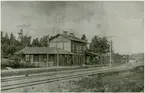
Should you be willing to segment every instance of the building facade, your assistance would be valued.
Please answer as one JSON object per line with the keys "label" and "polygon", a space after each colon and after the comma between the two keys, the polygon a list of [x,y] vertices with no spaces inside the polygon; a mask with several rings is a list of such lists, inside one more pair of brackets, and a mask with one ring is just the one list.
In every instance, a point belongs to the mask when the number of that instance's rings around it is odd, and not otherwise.
{"label": "building facade", "polygon": [[48,45],[50,46],[46,47],[26,47],[23,49],[15,53],[16,54],[21,54],[22,56],[22,61],[33,63],[36,65],[43,67],[52,66],[58,66],[56,65],[65,66],[81,65],[85,63],[86,59],[85,50],[87,42],[84,40],[78,39],[80,38],[75,37],[73,33],[67,34],[66,30],[65,32],[64,30],[63,34],[58,34],[55,36],[49,39]]}
{"label": "building facade", "polygon": [[51,38],[50,39],[49,43],[50,47],[56,47],[72,53],[74,54],[72,56],[71,54],[70,60],[71,58],[71,62],[72,64],[70,65],[80,65],[85,63],[85,51],[87,43],[85,40],[82,40],[76,37],[74,37],[76,36],[72,33],[67,34],[67,31],[64,31],[63,34],[59,34]]}

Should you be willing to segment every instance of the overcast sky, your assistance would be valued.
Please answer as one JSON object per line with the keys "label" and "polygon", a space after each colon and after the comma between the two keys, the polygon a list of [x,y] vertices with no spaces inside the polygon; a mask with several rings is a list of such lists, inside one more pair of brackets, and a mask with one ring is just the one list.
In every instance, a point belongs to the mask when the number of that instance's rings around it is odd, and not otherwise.
{"label": "overcast sky", "polygon": [[115,52],[122,53],[139,53],[144,51],[144,30],[143,26],[144,14],[144,9],[143,2],[113,2],[115,1],[107,2],[108,1],[102,2],[97,1],[89,2],[83,2],[79,1],[71,2],[61,2],[63,1],[58,2],[46,1],[40,2],[36,1],[30,2],[31,1],[20,2],[8,1],[6,2],[2,1],[1,20],[2,18],[1,27],[2,31],[10,33],[11,32],[12,32],[17,36],[21,28],[25,29],[24,30],[24,34],[27,34],[34,37],[41,37],[46,34],[50,34],[53,35],[58,33],[62,33],[63,30],[67,30],[69,32],[74,32],[76,36],[81,37],[82,34],[86,34],[88,40],[91,41],[92,37],[95,35],[102,35],[117,36],[111,39],[113,39],[113,45]]}

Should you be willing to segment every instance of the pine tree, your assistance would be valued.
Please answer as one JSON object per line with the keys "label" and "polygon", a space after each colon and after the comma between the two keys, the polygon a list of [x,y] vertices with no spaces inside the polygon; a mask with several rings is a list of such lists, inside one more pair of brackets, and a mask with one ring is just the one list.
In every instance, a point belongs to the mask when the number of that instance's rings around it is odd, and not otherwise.
{"label": "pine tree", "polygon": [[3,38],[3,42],[1,48],[3,52],[3,56],[6,57],[8,57],[9,52],[10,42],[9,38],[8,33],[5,33],[5,36]]}
{"label": "pine tree", "polygon": [[14,44],[16,40],[14,35],[13,34],[12,32],[10,35],[10,44]]}
{"label": "pine tree", "polygon": [[1,31],[1,44],[5,43],[4,42],[3,31]]}

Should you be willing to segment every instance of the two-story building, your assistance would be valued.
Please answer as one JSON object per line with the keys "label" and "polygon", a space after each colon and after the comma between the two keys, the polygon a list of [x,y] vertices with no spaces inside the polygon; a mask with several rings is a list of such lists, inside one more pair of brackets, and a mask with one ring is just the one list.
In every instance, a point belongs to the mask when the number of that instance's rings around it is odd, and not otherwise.
{"label": "two-story building", "polygon": [[77,65],[81,65],[85,63],[86,56],[85,55],[85,50],[87,42],[84,40],[78,39],[80,38],[75,37],[73,33],[67,34],[67,31],[64,31],[63,34],[58,34],[49,39],[48,45],[50,46],[46,47],[26,47],[23,49],[15,53],[16,54],[21,54],[22,56],[22,61],[34,63],[37,65],[42,66],[51,66],[49,65],[56,66],[58,63],[61,66],[68,66]]}
{"label": "two-story building", "polygon": [[67,55],[71,61],[71,65],[80,65],[84,63],[85,61],[85,50],[87,42],[84,40],[79,39],[81,38],[74,37],[76,36],[72,33],[69,33],[68,35],[67,31],[64,31],[63,34],[58,34],[55,36],[51,38],[50,37],[49,45],[50,43],[50,47],[56,47],[72,53],[74,54],[70,55]]}

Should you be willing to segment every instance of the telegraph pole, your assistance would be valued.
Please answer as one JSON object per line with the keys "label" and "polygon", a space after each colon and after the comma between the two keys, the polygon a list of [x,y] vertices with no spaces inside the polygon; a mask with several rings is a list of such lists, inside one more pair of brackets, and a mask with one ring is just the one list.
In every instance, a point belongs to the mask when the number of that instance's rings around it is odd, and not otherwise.
{"label": "telegraph pole", "polygon": [[58,45],[58,41],[56,41],[56,45],[57,57],[57,69],[59,66],[59,52]]}
{"label": "telegraph pole", "polygon": [[112,66],[112,39],[110,42],[110,66]]}
{"label": "telegraph pole", "polygon": [[[112,66],[112,60],[113,62],[112,57],[112,38],[115,37],[120,37],[129,36],[133,36],[137,34],[129,34],[131,35],[126,35],[114,36],[103,36],[101,37],[111,38],[109,46],[110,46],[109,49],[110,62],[110,66]],[[96,36],[100,36],[102,35],[98,35]]]}
{"label": "telegraph pole", "polygon": [[109,61],[111,62],[109,63],[111,67],[112,65],[112,38],[117,36],[106,36],[96,35],[99,36],[109,38],[111,38],[109,45],[110,46],[109,49],[109,55],[110,59],[109,57],[110,60]]}
{"label": "telegraph pole", "polygon": [[[59,75],[59,49],[58,45],[59,41],[57,39],[56,44],[56,51],[57,63],[57,70],[58,82],[60,82],[59,84],[61,84]],[[59,87],[60,89],[60,85],[58,85]]]}
{"label": "telegraph pole", "polygon": [[[62,30],[61,29],[64,24],[65,13],[66,5],[67,4],[65,1],[64,6],[64,13],[62,12],[57,13],[54,19],[53,24],[53,31],[55,35],[58,31],[58,30]],[[59,61],[60,63],[59,58],[59,51],[60,53],[59,48],[59,42],[61,41],[57,40],[56,43],[56,49],[57,63],[57,73],[58,77],[59,87],[59,89],[61,85],[59,73]]]}
{"label": "telegraph pole", "polygon": [[103,36],[105,37],[109,38],[107,37],[111,38],[110,43],[110,45],[109,43],[110,47],[109,51],[110,53],[109,52],[110,60],[110,66],[112,66],[112,37],[117,37],[115,36]]}

